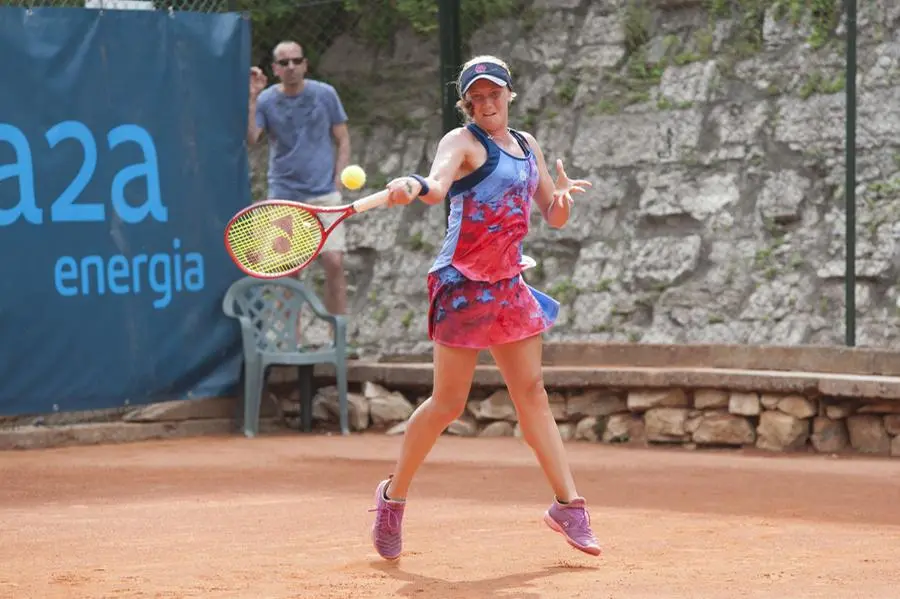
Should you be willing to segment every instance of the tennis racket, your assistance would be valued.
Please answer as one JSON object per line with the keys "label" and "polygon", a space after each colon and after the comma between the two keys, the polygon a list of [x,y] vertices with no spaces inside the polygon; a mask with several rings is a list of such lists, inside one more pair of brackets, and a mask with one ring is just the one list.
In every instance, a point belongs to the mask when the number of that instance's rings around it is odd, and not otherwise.
{"label": "tennis racket", "polygon": [[[293,275],[309,265],[321,251],[329,235],[347,217],[384,205],[388,199],[389,190],[383,190],[342,206],[316,206],[303,203],[276,199],[258,202],[241,210],[233,216],[226,226],[224,239],[227,250],[234,263],[245,273],[256,278],[271,279]],[[319,214],[338,213],[337,217],[326,230]]]}

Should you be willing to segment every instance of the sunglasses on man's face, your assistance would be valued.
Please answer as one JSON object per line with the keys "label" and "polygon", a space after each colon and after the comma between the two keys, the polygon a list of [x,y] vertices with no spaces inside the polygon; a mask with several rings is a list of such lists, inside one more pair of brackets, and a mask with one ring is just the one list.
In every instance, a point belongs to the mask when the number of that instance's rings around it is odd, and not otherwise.
{"label": "sunglasses on man's face", "polygon": [[306,59],[304,56],[299,58],[292,58],[280,59],[275,62],[282,67],[288,66],[288,64],[292,64],[298,66],[302,64]]}

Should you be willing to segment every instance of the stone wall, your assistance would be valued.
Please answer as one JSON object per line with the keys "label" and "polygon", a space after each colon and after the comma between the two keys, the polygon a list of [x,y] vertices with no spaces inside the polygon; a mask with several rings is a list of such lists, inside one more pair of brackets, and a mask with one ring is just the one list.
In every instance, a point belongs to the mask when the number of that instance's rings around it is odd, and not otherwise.
{"label": "stone wall", "polygon": [[[711,389],[691,390],[672,388],[661,390],[626,390],[591,389],[568,394],[550,392],[550,407],[564,440],[645,445],[676,445],[688,448],[754,448],[771,452],[793,452],[808,451],[826,454],[859,453],[900,457],[900,402],[869,402]],[[350,423],[353,430],[403,434],[408,416],[425,397],[411,398],[373,383],[365,383],[360,393],[350,393]],[[487,394],[475,392],[469,400],[464,415],[448,427],[446,434],[472,437],[501,436],[522,436],[515,409],[506,390],[500,389]],[[320,389],[314,401],[313,419],[323,426],[333,426],[339,414],[335,387]],[[295,396],[282,401],[282,409],[294,426],[300,408]]]}
{"label": "stone wall", "polygon": [[[595,188],[578,203],[569,227],[551,231],[535,217],[525,250],[539,262],[528,279],[565,304],[551,339],[654,341],[663,343],[836,344],[843,343],[844,209],[844,33],[838,1],[831,13],[813,12],[801,0],[754,0],[733,13],[721,10],[728,2],[609,0],[532,0],[518,19],[492,22],[474,34],[469,53],[492,52],[509,60],[517,83],[512,125],[535,133],[550,161],[565,159],[571,175],[591,178]],[[900,234],[900,4],[886,0],[868,0],[859,4],[858,251],[858,344],[891,347],[898,335],[897,239]],[[440,134],[437,40],[403,32],[385,49],[369,49],[346,37],[337,39],[314,75],[337,85],[351,116],[353,159],[367,168],[370,192],[391,177],[412,171],[425,172]],[[418,351],[426,340],[425,273],[442,241],[446,223],[443,208],[420,205],[377,212],[347,222],[352,303],[351,336],[359,346],[380,351]],[[265,147],[253,149],[255,194],[264,194]],[[307,276],[321,282],[322,272],[314,268]]]}
{"label": "stone wall", "polygon": [[[550,389],[550,408],[565,441],[643,446],[657,445],[690,449],[756,449],[771,453],[859,454],[900,457],[900,401],[871,401],[709,389],[597,389],[564,392]],[[46,448],[73,445],[121,443],[206,435],[240,435],[240,398],[209,398],[177,401],[85,414],[52,415],[0,423],[0,450]],[[353,433],[402,434],[414,409],[426,397],[407,391],[390,390],[368,381],[349,393],[350,425]],[[469,437],[522,437],[515,409],[505,389],[476,388],[472,391],[464,414],[447,428],[445,434]],[[264,395],[261,411],[260,434],[299,429],[301,408],[296,384],[275,384]],[[318,433],[338,433],[338,400],[335,386],[320,387],[313,401],[313,424]]]}

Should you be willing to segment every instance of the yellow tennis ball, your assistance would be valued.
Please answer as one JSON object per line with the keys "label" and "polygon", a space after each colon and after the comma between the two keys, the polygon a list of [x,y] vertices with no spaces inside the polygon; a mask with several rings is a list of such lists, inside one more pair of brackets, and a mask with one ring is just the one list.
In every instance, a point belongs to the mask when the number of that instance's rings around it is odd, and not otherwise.
{"label": "yellow tennis ball", "polygon": [[366,180],[366,175],[364,170],[358,165],[349,165],[342,170],[340,177],[342,184],[347,188],[351,190],[356,190],[362,187]]}

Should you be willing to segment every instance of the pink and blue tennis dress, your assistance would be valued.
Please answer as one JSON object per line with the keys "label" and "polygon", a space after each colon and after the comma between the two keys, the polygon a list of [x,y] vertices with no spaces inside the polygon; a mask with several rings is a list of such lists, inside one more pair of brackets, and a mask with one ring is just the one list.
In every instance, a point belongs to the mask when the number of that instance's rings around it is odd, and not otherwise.
{"label": "pink and blue tennis dress", "polygon": [[466,127],[486,148],[487,160],[480,168],[455,182],[450,189],[450,212],[447,232],[443,245],[428,274],[429,308],[429,336],[433,341],[449,346],[480,349],[524,339],[542,333],[552,327],[558,315],[559,302],[526,284],[521,277],[522,245],[528,232],[532,198],[538,186],[539,174],[536,159],[524,137],[518,131],[510,130],[525,154],[523,159],[501,149],[478,125],[470,124]]}

